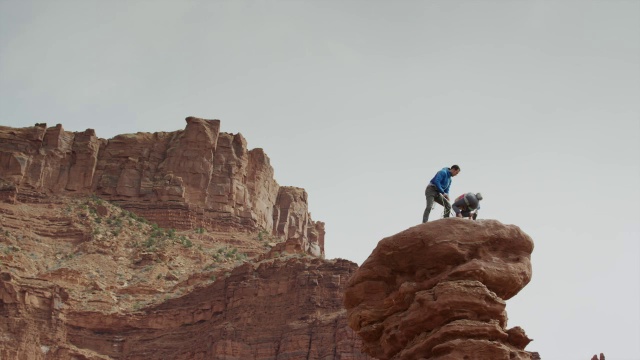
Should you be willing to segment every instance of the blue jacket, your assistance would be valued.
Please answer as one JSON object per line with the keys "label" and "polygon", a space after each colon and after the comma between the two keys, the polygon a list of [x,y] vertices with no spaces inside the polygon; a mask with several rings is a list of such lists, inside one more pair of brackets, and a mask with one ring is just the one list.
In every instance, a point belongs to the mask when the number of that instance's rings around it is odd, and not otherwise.
{"label": "blue jacket", "polygon": [[430,182],[432,184],[438,189],[439,193],[444,194],[448,194],[450,189],[451,181],[452,176],[449,168],[445,167],[436,173],[436,174]]}

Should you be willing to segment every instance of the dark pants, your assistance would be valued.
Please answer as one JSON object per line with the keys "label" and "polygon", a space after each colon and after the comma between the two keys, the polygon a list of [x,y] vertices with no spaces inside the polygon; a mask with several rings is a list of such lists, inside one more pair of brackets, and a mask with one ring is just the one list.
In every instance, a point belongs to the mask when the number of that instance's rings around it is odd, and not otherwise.
{"label": "dark pants", "polygon": [[423,223],[426,223],[428,220],[430,212],[433,206],[434,201],[440,205],[444,206],[445,210],[444,218],[448,218],[449,217],[451,209],[450,203],[444,199],[443,195],[438,192],[437,188],[434,186],[428,185],[425,191],[426,201],[427,205],[423,215]]}

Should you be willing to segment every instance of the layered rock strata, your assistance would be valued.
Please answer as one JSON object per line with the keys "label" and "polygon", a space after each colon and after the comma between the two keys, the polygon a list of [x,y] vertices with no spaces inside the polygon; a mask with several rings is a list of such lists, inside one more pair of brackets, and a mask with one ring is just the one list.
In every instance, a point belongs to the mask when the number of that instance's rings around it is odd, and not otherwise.
{"label": "layered rock strata", "polygon": [[0,324],[0,359],[212,359],[371,359],[358,351],[361,342],[347,326],[345,311],[340,303],[346,281],[358,266],[345,260],[328,261],[309,257],[294,257],[260,262],[256,264],[246,263],[222,278],[185,296],[170,299],[159,305],[128,314],[108,314],[91,311],[78,311],[69,306],[69,296],[63,288],[41,280],[19,278],[6,272],[0,273],[0,316],[4,319]]}
{"label": "layered rock strata", "polygon": [[419,225],[380,241],[370,256],[354,274],[347,285],[344,303],[348,313],[349,326],[363,339],[363,351],[378,359],[411,360],[416,359],[533,359],[538,355],[524,350],[530,340],[519,326],[507,330],[507,316],[504,302],[518,293],[531,279],[530,256],[533,250],[532,239],[516,226],[503,224],[494,220],[470,221],[465,219],[449,218]]}
{"label": "layered rock strata", "polygon": [[279,186],[274,177],[274,172],[268,157],[262,149],[249,150],[243,135],[220,132],[220,121],[187,117],[185,130],[171,132],[141,133],[120,135],[108,140],[98,138],[92,128],[82,132],[67,132],[59,124],[54,127],[38,124],[33,127],[21,128],[0,127],[0,202],[38,202],[50,195],[95,194],[166,228],[185,229],[201,228],[226,231],[255,231],[262,229],[273,235],[282,237],[303,251],[320,257],[324,256],[324,224],[312,221],[308,211],[307,194],[303,189]]}

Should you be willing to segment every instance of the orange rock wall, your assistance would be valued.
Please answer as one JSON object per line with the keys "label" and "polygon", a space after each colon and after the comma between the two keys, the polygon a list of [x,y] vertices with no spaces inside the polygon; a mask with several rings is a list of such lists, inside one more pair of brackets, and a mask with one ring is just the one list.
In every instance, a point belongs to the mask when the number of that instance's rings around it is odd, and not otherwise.
{"label": "orange rock wall", "polygon": [[280,187],[274,178],[274,171],[267,156],[262,149],[248,150],[246,141],[241,134],[220,133],[220,120],[208,120],[190,117],[184,130],[171,132],[124,134],[108,140],[98,138],[92,129],[81,132],[67,132],[59,125],[47,128],[45,123],[26,128],[0,127],[0,200],[10,202],[33,202],[50,195],[75,193],[86,194],[92,193],[132,211],[165,228],[191,229],[200,227],[213,230],[255,231],[261,229],[283,238],[309,254],[324,257],[324,224],[312,221],[308,209],[307,194],[303,189]]}
{"label": "orange rock wall", "polygon": [[247,263],[235,269],[229,276],[180,298],[171,299],[156,307],[144,309],[134,314],[111,315],[95,312],[79,312],[67,307],[65,290],[43,281],[29,281],[12,277],[8,272],[0,275],[0,314],[6,321],[0,322],[0,359],[130,359],[344,359],[357,360],[372,359],[359,351],[361,343],[346,323],[346,311],[342,309],[341,302],[345,284],[357,265],[345,260],[328,261],[319,259],[294,258],[263,262],[256,265]]}

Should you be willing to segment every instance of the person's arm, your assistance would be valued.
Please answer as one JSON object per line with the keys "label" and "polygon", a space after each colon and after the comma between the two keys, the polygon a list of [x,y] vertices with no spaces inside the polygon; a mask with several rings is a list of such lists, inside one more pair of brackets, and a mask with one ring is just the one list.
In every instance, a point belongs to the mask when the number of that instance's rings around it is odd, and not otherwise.
{"label": "person's arm", "polygon": [[439,170],[434,179],[434,184],[438,190],[440,194],[445,194],[445,190],[442,185],[444,178],[445,180],[445,175],[443,171],[441,170],[440,172]]}
{"label": "person's arm", "polygon": [[442,189],[444,190],[443,195],[448,201],[449,199],[449,194],[451,183],[451,176],[447,177],[448,173],[445,173],[449,170],[445,170],[447,171],[443,173],[445,174],[443,177],[443,182],[447,182],[447,186]]}

